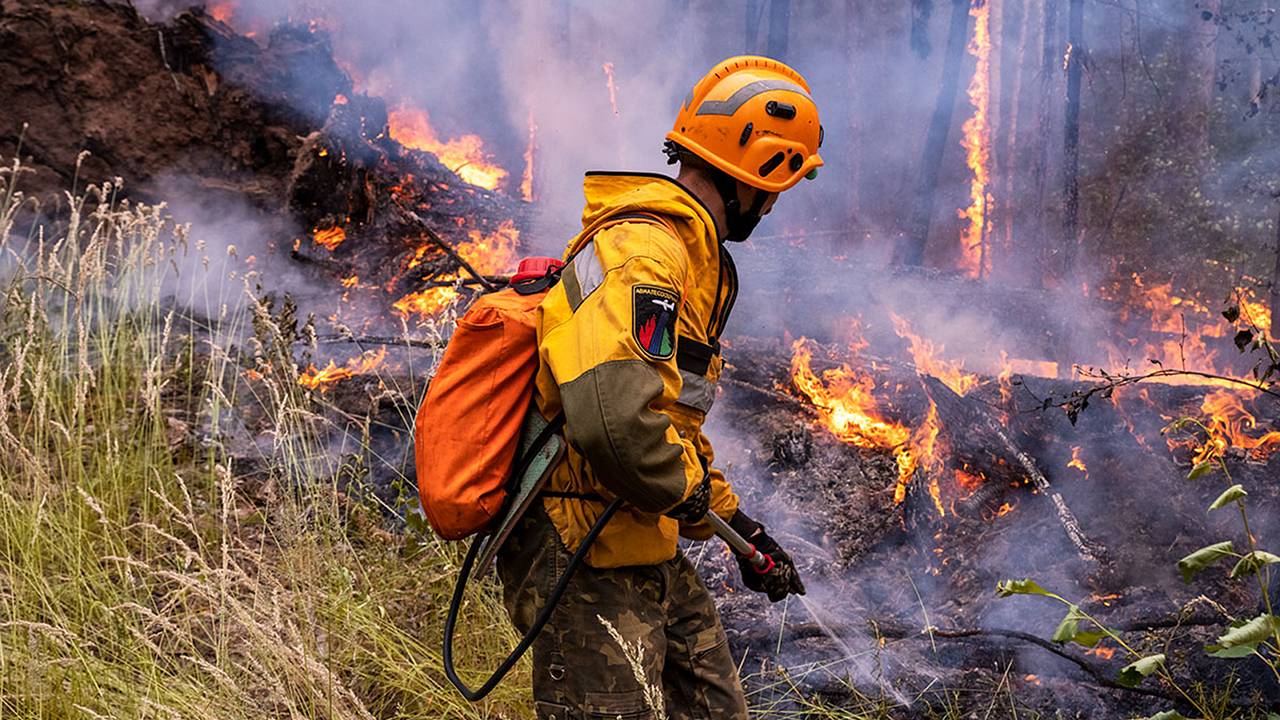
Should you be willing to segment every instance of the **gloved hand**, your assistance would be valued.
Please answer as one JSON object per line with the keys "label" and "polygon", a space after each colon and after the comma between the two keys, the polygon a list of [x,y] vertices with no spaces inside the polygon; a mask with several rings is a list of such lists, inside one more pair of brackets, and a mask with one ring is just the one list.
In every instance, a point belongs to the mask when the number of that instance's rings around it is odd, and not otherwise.
{"label": "gloved hand", "polygon": [[738,509],[728,523],[731,527],[755,546],[757,550],[773,559],[773,566],[763,573],[757,571],[747,558],[737,557],[744,585],[750,590],[766,593],[772,603],[781,601],[789,594],[804,595],[806,591],[792,559],[764,529],[762,525],[753,520]]}
{"label": "gloved hand", "polygon": [[701,520],[709,510],[711,495],[711,483],[709,474],[704,474],[703,480],[693,492],[681,502],[664,514],[667,516],[686,523],[695,523]]}

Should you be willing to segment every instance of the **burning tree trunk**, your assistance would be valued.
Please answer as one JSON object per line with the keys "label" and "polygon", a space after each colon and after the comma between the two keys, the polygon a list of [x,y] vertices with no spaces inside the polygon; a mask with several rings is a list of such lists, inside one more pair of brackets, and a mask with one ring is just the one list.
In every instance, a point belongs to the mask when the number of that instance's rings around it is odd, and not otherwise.
{"label": "burning tree trunk", "polygon": [[945,425],[955,428],[963,427],[972,439],[978,439],[981,445],[999,455],[1007,455],[1025,475],[1036,489],[1052,501],[1058,519],[1081,559],[1092,564],[1105,559],[1105,549],[1085,535],[1077,519],[1060,494],[1051,488],[1049,482],[1032,457],[1016,445],[1002,425],[992,414],[975,402],[967,402],[941,381],[931,376],[922,375],[921,379],[928,394],[935,404]]}
{"label": "burning tree trunk", "polygon": [[1064,211],[1062,245],[1063,255],[1063,276],[1069,278],[1074,275],[1078,241],[1079,186],[1078,182],[1079,162],[1079,129],[1080,95],[1083,66],[1083,0],[1071,0],[1068,25],[1067,88],[1064,151]]}
{"label": "burning tree trunk", "polygon": [[965,44],[969,13],[969,0],[953,0],[951,20],[942,71],[940,90],[926,140],[913,213],[906,229],[906,233],[895,249],[894,260],[895,264],[922,265],[934,209],[938,174],[945,151],[953,114]]}

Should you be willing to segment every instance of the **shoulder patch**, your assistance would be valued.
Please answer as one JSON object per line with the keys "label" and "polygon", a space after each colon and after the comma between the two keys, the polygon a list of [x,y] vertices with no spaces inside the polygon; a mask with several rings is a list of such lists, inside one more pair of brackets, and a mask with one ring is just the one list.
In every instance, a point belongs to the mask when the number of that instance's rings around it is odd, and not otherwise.
{"label": "shoulder patch", "polygon": [[634,285],[632,291],[632,335],[644,355],[657,360],[666,360],[672,358],[675,353],[677,317],[680,301],[680,295],[671,289],[649,285]]}

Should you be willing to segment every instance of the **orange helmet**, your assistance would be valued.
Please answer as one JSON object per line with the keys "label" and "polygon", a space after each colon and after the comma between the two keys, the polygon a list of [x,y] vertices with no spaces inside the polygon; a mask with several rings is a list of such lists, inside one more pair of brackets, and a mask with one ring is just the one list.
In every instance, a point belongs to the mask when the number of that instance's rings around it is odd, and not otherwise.
{"label": "orange helmet", "polygon": [[688,94],[677,116],[673,129],[666,137],[735,179],[766,192],[781,192],[792,187],[804,176],[812,177],[823,163],[818,153],[823,137],[817,109],[804,78],[789,66],[770,58],[757,56],[737,56],[721,62],[700,80]]}

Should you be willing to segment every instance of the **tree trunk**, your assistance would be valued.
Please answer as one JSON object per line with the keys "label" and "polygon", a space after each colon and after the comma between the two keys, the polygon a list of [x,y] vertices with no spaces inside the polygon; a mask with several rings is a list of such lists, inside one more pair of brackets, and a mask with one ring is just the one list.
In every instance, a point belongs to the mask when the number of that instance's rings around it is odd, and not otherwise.
{"label": "tree trunk", "polygon": [[790,0],[771,0],[768,40],[766,54],[769,57],[785,62],[788,44],[790,12]]}
{"label": "tree trunk", "polygon": [[1025,210],[1021,202],[1012,202],[1018,189],[1025,162],[1021,149],[1019,121],[1023,104],[1022,93],[1027,41],[1029,36],[1033,7],[1027,3],[1019,8],[1017,38],[1011,54],[1001,50],[1002,59],[1001,85],[1011,90],[1003,95],[1000,127],[1004,129],[998,136],[1002,141],[1000,173],[996,178],[997,197],[1002,199],[996,208],[1003,233],[1001,244],[1002,252],[996,257],[1003,260],[1000,267],[992,266],[993,275],[1006,281],[1013,278],[1017,269],[1026,270],[1026,257],[1019,246],[1026,241],[1021,220]]}
{"label": "tree trunk", "polygon": [[1064,128],[1064,210],[1062,244],[1064,266],[1062,272],[1071,285],[1076,273],[1076,259],[1079,242],[1078,216],[1079,212],[1079,130],[1080,96],[1083,66],[1083,0],[1071,0],[1069,8],[1068,36],[1070,48],[1067,64],[1067,95]]}
{"label": "tree trunk", "polygon": [[952,0],[951,22],[945,52],[939,94],[926,139],[913,212],[904,235],[899,241],[894,253],[893,263],[903,265],[922,265],[934,209],[939,169],[945,152],[952,119],[960,72],[965,47],[969,13],[969,0]]}
{"label": "tree trunk", "polygon": [[1280,338],[1280,215],[1276,220],[1275,260],[1271,282],[1270,298],[1271,314],[1271,335],[1275,338]]}
{"label": "tree trunk", "polygon": [[1043,0],[1040,4],[1042,15],[1041,62],[1039,75],[1040,89],[1037,108],[1037,146],[1032,175],[1033,187],[1037,210],[1034,224],[1037,248],[1034,275],[1040,287],[1046,287],[1053,253],[1053,243],[1048,242],[1049,232],[1047,192],[1049,169],[1049,158],[1054,90],[1058,61],[1057,25],[1058,13],[1057,0]]}
{"label": "tree trunk", "polygon": [[1178,95],[1180,111],[1172,114],[1172,136],[1178,140],[1178,145],[1192,156],[1196,163],[1203,162],[1208,156],[1210,145],[1210,121],[1217,64],[1217,24],[1203,20],[1203,12],[1216,17],[1221,7],[1221,0],[1200,0],[1188,7],[1185,17],[1185,35],[1180,46]]}
{"label": "tree trunk", "polygon": [[757,54],[759,50],[759,29],[765,0],[747,0],[745,14],[745,39],[744,52],[750,55]]}

